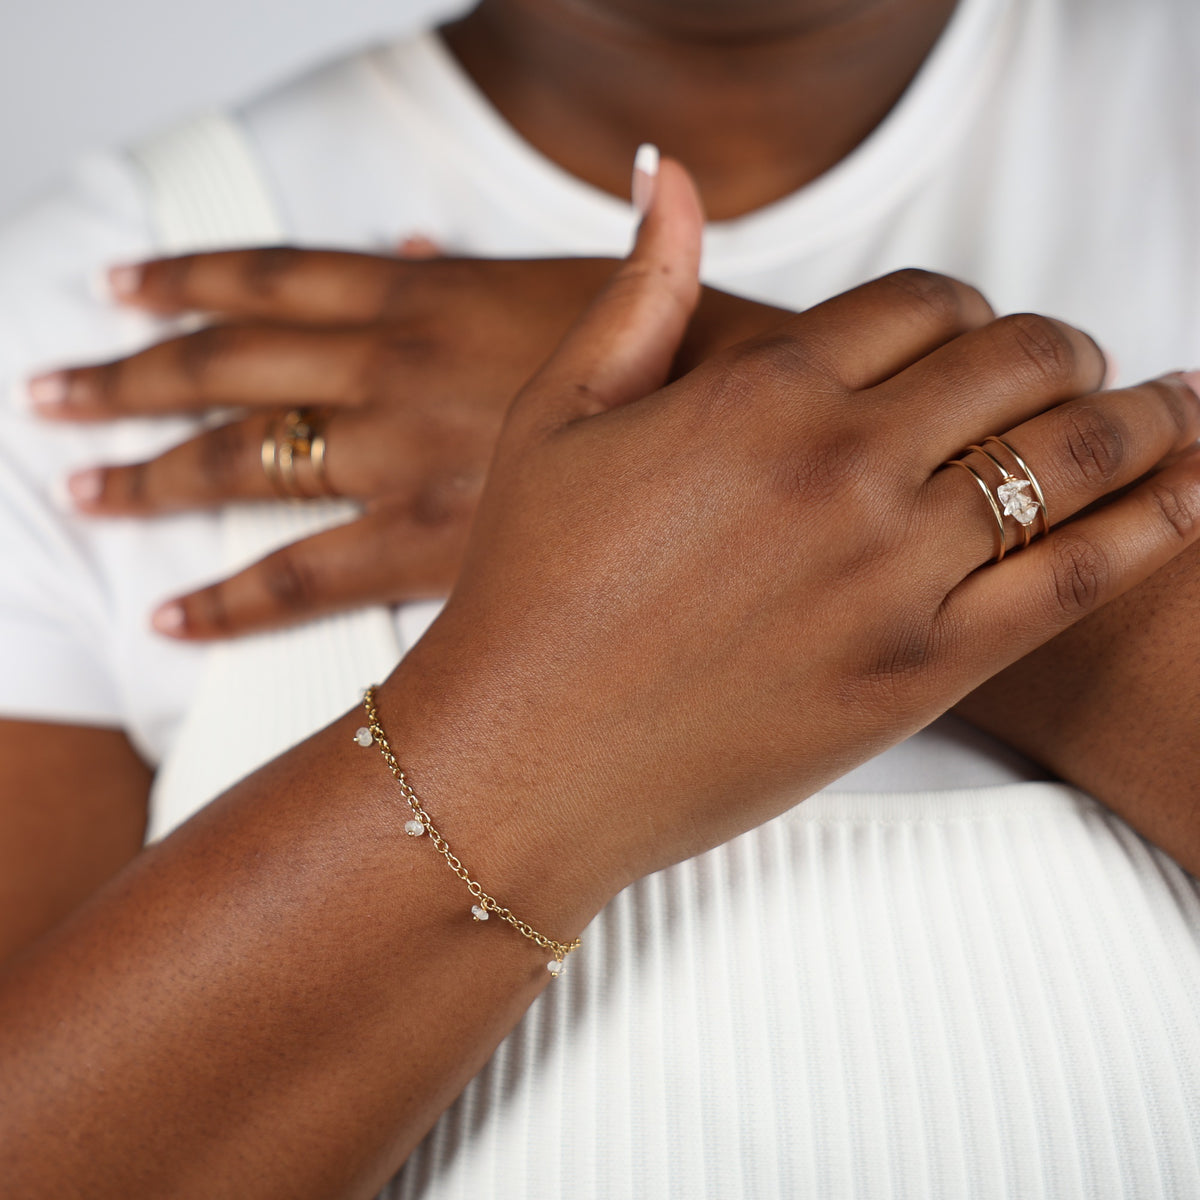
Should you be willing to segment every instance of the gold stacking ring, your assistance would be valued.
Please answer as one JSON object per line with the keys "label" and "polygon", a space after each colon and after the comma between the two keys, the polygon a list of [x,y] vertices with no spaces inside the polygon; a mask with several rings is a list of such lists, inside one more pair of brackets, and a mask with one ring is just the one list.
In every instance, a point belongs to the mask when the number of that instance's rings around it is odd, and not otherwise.
{"label": "gold stacking ring", "polygon": [[[951,461],[947,465],[959,467],[972,476],[987,501],[996,526],[996,550],[992,562],[1000,562],[1009,550],[1028,546],[1034,535],[1032,528],[1035,521],[1039,521],[1041,534],[1049,533],[1050,525],[1044,494],[1035,476],[1022,457],[1010,443],[997,436],[989,436],[981,443],[968,446],[962,457]],[[999,482],[990,483],[977,468],[965,459],[972,454],[977,454],[999,473]],[[1020,546],[1008,546],[1008,529],[1005,518],[1011,518],[1021,534]],[[1011,460],[1011,466],[1003,460],[1005,456]]]}
{"label": "gold stacking ring", "polygon": [[315,410],[296,407],[268,425],[261,447],[261,462],[265,476],[275,493],[282,498],[300,500],[327,497],[335,494],[327,479],[325,422]]}

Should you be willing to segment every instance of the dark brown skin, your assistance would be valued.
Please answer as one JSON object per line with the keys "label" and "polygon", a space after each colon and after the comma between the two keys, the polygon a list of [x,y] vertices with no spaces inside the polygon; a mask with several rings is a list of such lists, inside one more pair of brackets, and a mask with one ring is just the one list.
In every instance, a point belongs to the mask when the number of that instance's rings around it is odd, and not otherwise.
{"label": "dark brown skin", "polygon": [[[513,395],[551,350],[615,266],[611,260],[451,260],[411,263],[374,255],[275,248],[188,256],[143,265],[139,287],[125,301],[168,315],[196,309],[220,317],[219,323],[113,363],[65,372],[67,401],[42,414],[58,420],[88,421],[242,405],[253,413],[196,436],[148,463],[81,474],[99,481],[96,495],[76,501],[86,513],[135,516],[277,497],[260,463],[264,433],[278,425],[280,405],[306,404],[322,410],[328,483],[336,493],[364,503],[363,518],[288,547],[222,583],[199,591],[183,601],[184,624],[162,631],[193,638],[232,636],[366,603],[395,604],[449,593],[504,413]],[[792,314],[706,288],[674,368],[676,375],[726,347],[781,323]],[[398,528],[403,529],[404,562],[390,553]]]}
{"label": "dark brown skin", "polygon": [[4,824],[0,849],[0,962],[66,917],[141,849],[145,831],[146,799],[152,774],[122,732],[88,727],[70,729],[52,723],[0,721],[0,796],[4,796]]}
{"label": "dark brown skin", "polygon": [[1200,694],[1196,666],[1200,661],[1200,554],[1191,548],[1136,588],[995,677],[958,704],[957,712],[1102,800],[1144,836],[1167,851],[1191,873],[1200,877],[1200,738],[1197,734]]}
{"label": "dark brown skin", "polygon": [[568,5],[552,0],[486,0],[468,16],[444,31],[449,46],[498,110],[532,145],[582,179],[616,195],[628,196],[630,164],[638,144],[649,141],[690,166],[711,220],[742,215],[789,194],[839,162],[869,134],[900,97],[949,19],[955,0],[825,0],[690,4],[676,0],[586,0]]}
{"label": "dark brown skin", "polygon": [[[1079,402],[1103,377],[1104,359],[1086,335],[1045,317],[994,318],[973,288],[918,272],[901,273],[833,299],[661,389],[695,300],[701,211],[681,167],[667,160],[635,254],[514,404],[502,430],[458,584],[442,617],[380,690],[384,724],[444,831],[496,896],[551,936],[569,940],[621,886],[751,828],[931,718],[975,684],[1152,572],[1200,536],[1200,399],[1177,377]],[[545,958],[500,922],[472,927],[465,892],[428,844],[403,838],[403,812],[376,750],[353,744],[354,711],[244,781],[131,866],[0,976],[0,1176],[15,1196],[191,1200],[224,1195],[286,1200],[372,1196],[547,982]],[[993,568],[990,531],[967,518],[971,479],[938,466],[956,448],[998,427],[1038,458],[1062,515],[1088,514]],[[1076,435],[1091,406],[1127,433],[1106,485],[1081,469]],[[598,455],[621,470],[589,471]],[[807,554],[793,552],[801,522]]]}

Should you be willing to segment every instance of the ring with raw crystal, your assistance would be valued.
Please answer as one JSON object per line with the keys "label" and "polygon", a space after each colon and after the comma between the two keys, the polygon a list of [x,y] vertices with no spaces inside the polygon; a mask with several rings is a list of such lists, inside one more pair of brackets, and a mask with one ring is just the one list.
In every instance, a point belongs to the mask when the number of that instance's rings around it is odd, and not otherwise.
{"label": "ring with raw crystal", "polygon": [[1025,476],[1025,480],[1018,480],[1010,476],[1006,482],[1012,482],[1018,492],[1027,486],[1032,492],[1032,497],[1023,497],[1024,503],[1018,505],[1026,515],[1015,518],[1027,527],[1031,523],[1035,515],[1040,517],[1041,531],[1045,535],[1050,529],[1047,506],[1043,492],[1034,474],[1021,456],[1009,442],[997,436],[991,436],[985,439],[984,444],[993,443],[1007,452],[1015,462],[1017,467]]}
{"label": "ring with raw crystal", "polygon": [[[1050,527],[1044,495],[1036,478],[1024,460],[1011,444],[997,436],[989,436],[980,444],[971,444],[966,454],[977,453],[995,467],[1000,477],[1000,482],[992,487],[976,469],[963,459],[953,459],[949,465],[961,467],[974,478],[987,500],[997,527],[997,549],[993,562],[1000,562],[1008,549],[1004,518],[1009,516],[1018,525],[1022,539],[1020,548],[1028,547],[1033,535],[1032,524],[1040,519],[1040,533],[1047,533]],[[1011,458],[1018,474],[987,446],[996,446]]]}

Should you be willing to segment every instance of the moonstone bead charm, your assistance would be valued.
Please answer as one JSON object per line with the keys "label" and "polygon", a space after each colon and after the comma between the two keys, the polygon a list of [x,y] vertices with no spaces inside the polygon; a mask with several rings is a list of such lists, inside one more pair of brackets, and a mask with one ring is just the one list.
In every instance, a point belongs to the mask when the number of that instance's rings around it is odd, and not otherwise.
{"label": "moonstone bead charm", "polygon": [[357,729],[354,735],[354,739],[359,746],[364,747],[370,746],[374,739],[370,729],[364,726]]}
{"label": "moonstone bead charm", "polygon": [[552,976],[556,978],[562,973],[565,967],[565,963],[561,960],[555,959],[547,963],[547,969]]}
{"label": "moonstone bead charm", "polygon": [[418,820],[414,818],[405,822],[404,829],[407,834],[412,837],[421,836],[425,831],[424,825]]}
{"label": "moonstone bead charm", "polygon": [[473,905],[471,909],[472,917],[476,922],[489,920],[489,912],[480,905]]}

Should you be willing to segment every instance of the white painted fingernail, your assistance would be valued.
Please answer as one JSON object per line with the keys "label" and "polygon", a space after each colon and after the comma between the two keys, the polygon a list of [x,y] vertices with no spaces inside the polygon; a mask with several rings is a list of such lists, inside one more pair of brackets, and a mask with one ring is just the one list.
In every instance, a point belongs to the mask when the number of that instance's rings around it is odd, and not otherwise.
{"label": "white painted fingernail", "polygon": [[99,499],[103,491],[104,479],[104,471],[99,468],[89,468],[70,475],[67,480],[67,488],[72,498],[77,502],[85,504],[93,503]]}
{"label": "white painted fingernail", "polygon": [[186,618],[183,606],[176,601],[170,601],[160,606],[153,614],[151,620],[152,627],[158,632],[168,635],[177,635],[183,632],[186,624]]}
{"label": "white painted fingernail", "polygon": [[32,413],[34,409],[27,382],[23,380],[16,380],[10,385],[9,394],[9,405],[12,411],[28,414]]}
{"label": "white painted fingernail", "polygon": [[139,291],[144,273],[143,265],[138,264],[118,264],[107,269],[106,282],[110,297],[120,301],[133,297]]}
{"label": "white painted fingernail", "polygon": [[660,161],[660,155],[657,146],[651,143],[643,143],[638,147],[634,161],[631,189],[632,203],[639,216],[645,216],[653,201]]}
{"label": "white painted fingernail", "polygon": [[27,382],[26,387],[29,402],[33,410],[45,413],[52,413],[62,410],[66,405],[69,397],[70,387],[68,374],[63,371],[55,371],[30,378]]}
{"label": "white painted fingernail", "polygon": [[114,299],[109,281],[109,270],[106,266],[92,270],[87,276],[86,285],[88,294],[97,302],[103,305],[111,305]]}
{"label": "white painted fingernail", "polygon": [[60,476],[56,476],[51,479],[49,486],[49,495],[57,512],[72,515],[77,515],[77,509],[73,498],[68,487],[67,478]]}

